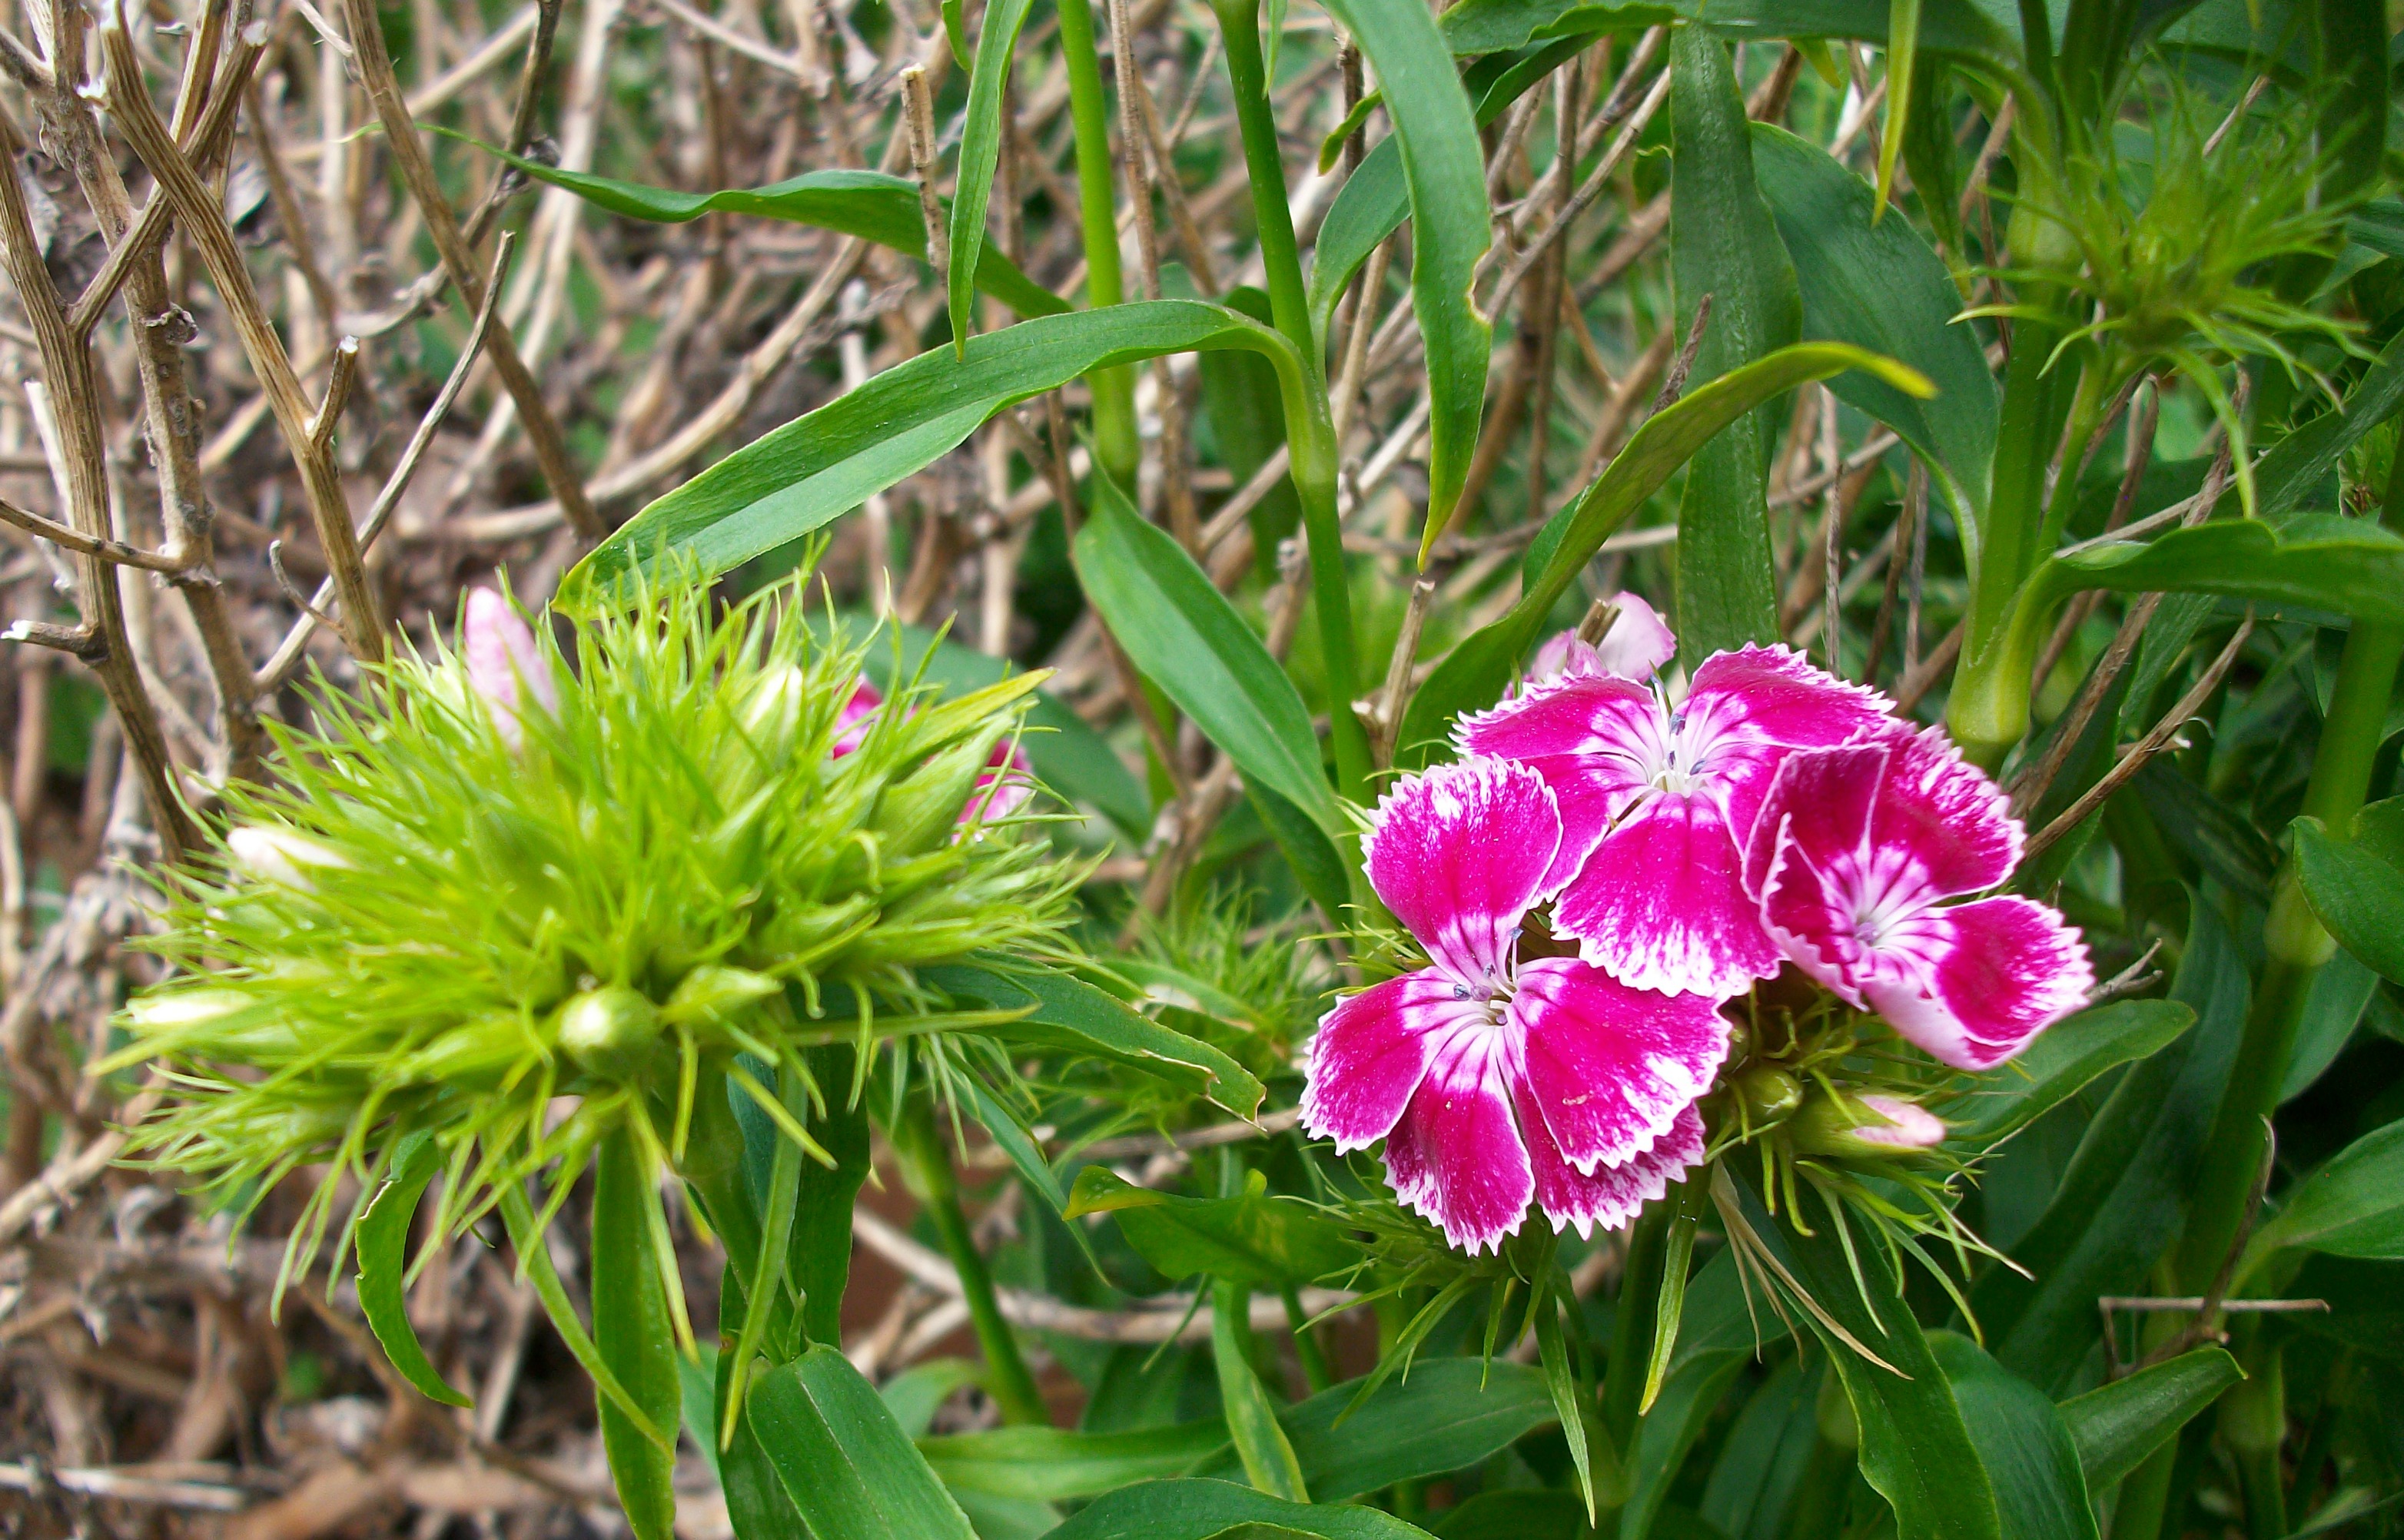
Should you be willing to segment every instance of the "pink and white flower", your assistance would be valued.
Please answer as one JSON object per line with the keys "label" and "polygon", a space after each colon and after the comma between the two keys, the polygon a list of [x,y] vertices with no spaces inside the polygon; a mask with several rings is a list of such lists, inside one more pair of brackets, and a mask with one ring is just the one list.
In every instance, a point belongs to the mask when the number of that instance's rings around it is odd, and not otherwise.
{"label": "pink and white flower", "polygon": [[1636,594],[1622,592],[1606,601],[1619,613],[1598,643],[1586,643],[1572,630],[1561,632],[1540,645],[1526,672],[1531,685],[1564,677],[1612,676],[1641,681],[1650,679],[1677,653],[1674,635],[1648,602]]}
{"label": "pink and white flower", "polygon": [[2094,983],[2085,945],[2056,911],[2023,897],[2004,895],[1952,902],[2000,885],[2019,861],[2024,833],[1994,782],[1962,758],[1938,729],[1892,728],[1873,741],[1796,753],[1782,763],[1764,798],[1746,854],[1745,881],[1758,897],[1763,925],[1785,956],[1855,1007],[1876,1011],[1908,1039],[1948,1065],[1977,1071],[2011,1058],[2046,1027],[2081,1006]]}
{"label": "pink and white flower", "polygon": [[1523,920],[1575,870],[1555,792],[1534,769],[1493,759],[1471,759],[1405,780],[1382,801],[1363,850],[1370,885],[1423,947],[1432,965],[1347,998],[1325,1016],[1310,1047],[1301,1109],[1304,1127],[1347,1151],[1385,1140],[1385,1163],[1396,1195],[1473,1254],[1518,1231],[1531,1199],[1555,1227],[1619,1227],[1705,1155],[1704,1128],[1693,1103],[1710,1085],[1727,1050],[1727,1028],[1712,997],[1638,989],[1572,957],[1521,958]]}
{"label": "pink and white flower", "polygon": [[1582,958],[1634,988],[1727,998],[1777,973],[1782,959],[1742,878],[1742,846],[1779,763],[1795,749],[1842,745],[1876,732],[1889,721],[1884,697],[1825,674],[1785,647],[1744,647],[1703,661],[1684,701],[1673,705],[1662,688],[1606,675],[1573,675],[1542,685],[1461,724],[1457,736],[1463,752],[1521,761],[1540,775],[1558,799],[1563,833],[1555,875],[1564,885],[1552,924],[1556,932],[1579,941]]}
{"label": "pink and white flower", "polygon": [[[1015,739],[1007,737],[995,746],[986,773],[981,774],[961,817],[963,822],[974,817],[987,821],[1008,817],[1022,807],[1032,794],[1032,765]],[[881,693],[863,676],[838,714],[838,734],[831,750],[838,758],[857,750],[869,731],[871,716],[885,703]]]}
{"label": "pink and white flower", "polygon": [[479,587],[467,594],[463,648],[470,685],[488,704],[501,735],[514,748],[522,739],[520,717],[528,694],[546,710],[556,711],[559,698],[548,658],[539,650],[531,627],[497,591]]}

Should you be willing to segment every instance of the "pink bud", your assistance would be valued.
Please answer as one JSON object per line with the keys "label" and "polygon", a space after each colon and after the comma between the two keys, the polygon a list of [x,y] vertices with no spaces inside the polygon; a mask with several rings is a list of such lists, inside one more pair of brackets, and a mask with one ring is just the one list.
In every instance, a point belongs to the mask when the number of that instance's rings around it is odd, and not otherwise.
{"label": "pink bud", "polygon": [[559,699],[548,658],[538,651],[531,627],[496,591],[479,588],[467,595],[464,649],[469,679],[476,693],[491,704],[496,723],[506,740],[515,747],[521,740],[519,719],[523,690],[546,710],[555,710]]}
{"label": "pink bud", "polygon": [[1942,1143],[1947,1132],[1944,1123],[1919,1104],[1879,1094],[1863,1094],[1852,1099],[1861,1106],[1886,1121],[1866,1121],[1852,1128],[1853,1137],[1870,1143],[1900,1150],[1928,1149]]}
{"label": "pink bud", "polygon": [[1676,638],[1646,600],[1632,593],[1621,592],[1605,601],[1620,611],[1599,643],[1587,644],[1572,630],[1552,637],[1540,647],[1527,672],[1530,683],[1566,677],[1606,676],[1646,680],[1676,654]]}
{"label": "pink bud", "polygon": [[842,708],[838,721],[838,733],[832,749],[832,756],[839,757],[854,752],[864,740],[869,730],[868,720],[883,703],[882,693],[863,676],[856,683],[853,693]]}

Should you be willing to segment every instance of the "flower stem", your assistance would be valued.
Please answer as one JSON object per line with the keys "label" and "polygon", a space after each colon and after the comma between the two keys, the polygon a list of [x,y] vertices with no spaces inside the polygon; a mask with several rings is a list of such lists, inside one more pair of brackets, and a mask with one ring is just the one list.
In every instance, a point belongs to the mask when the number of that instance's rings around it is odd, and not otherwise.
{"label": "flower stem", "polygon": [[1005,1424],[1048,1425],[1050,1416],[1008,1323],[1002,1318],[991,1275],[959,1203],[957,1177],[928,1101],[913,1099],[889,1132],[906,1187],[924,1208],[937,1233],[940,1244],[959,1276],[973,1331],[987,1364],[991,1391]]}
{"label": "flower stem", "polygon": [[2047,369],[2059,329],[2045,320],[2023,316],[2014,326],[1988,507],[1978,525],[1963,652],[1948,707],[1947,726],[1966,757],[1992,772],[2028,730],[2029,666],[2009,644],[2020,589],[2044,554],[2047,519],[2045,478],[2068,405],[2061,373]]}
{"label": "flower stem", "polygon": [[1308,1390],[1314,1394],[1331,1388],[1335,1382],[1330,1364],[1315,1333],[1311,1330],[1297,1290],[1288,1283],[1280,1292],[1298,1358]]}
{"label": "flower stem", "polygon": [[1313,333],[1281,161],[1281,149],[1259,40],[1258,0],[1212,0],[1222,32],[1239,131],[1245,154],[1273,324],[1301,356],[1302,410],[1287,412],[1292,477],[1302,503],[1326,677],[1338,792],[1355,803],[1365,800],[1370,758],[1365,729],[1352,708],[1358,677],[1357,651],[1335,495],[1340,454],[1330,416],[1321,351]]}
{"label": "flower stem", "polygon": [[1631,1225],[1613,1321],[1613,1339],[1605,1369],[1602,1401],[1604,1422],[1615,1449],[1630,1451],[1653,1337],[1669,1230],[1677,1203],[1666,1199],[1651,1205]]}
{"label": "flower stem", "polygon": [[[1125,293],[1114,203],[1113,161],[1110,140],[1111,111],[1105,97],[1090,5],[1084,0],[1068,0],[1058,7],[1059,30],[1069,95],[1089,306],[1097,308],[1123,303]],[[1134,402],[1134,372],[1131,365],[1093,371],[1087,377],[1093,399],[1092,414],[1096,454],[1102,469],[1133,497],[1137,484],[1139,447]]]}
{"label": "flower stem", "polygon": [[[2205,1149],[2188,1224],[2176,1258],[2182,1287],[2208,1286],[2240,1237],[2239,1233],[2309,996],[2318,973],[2334,951],[2334,942],[2313,916],[2301,890],[2292,849],[2278,870],[2263,934],[2265,966],[2234,1061],[2227,1091]],[[2349,629],[2299,812],[2321,820],[2333,838],[2343,839],[2365,799],[2404,649],[2404,626],[2358,621]],[[2404,454],[2399,454],[2386,490],[2382,522],[2392,530],[2404,526]]]}

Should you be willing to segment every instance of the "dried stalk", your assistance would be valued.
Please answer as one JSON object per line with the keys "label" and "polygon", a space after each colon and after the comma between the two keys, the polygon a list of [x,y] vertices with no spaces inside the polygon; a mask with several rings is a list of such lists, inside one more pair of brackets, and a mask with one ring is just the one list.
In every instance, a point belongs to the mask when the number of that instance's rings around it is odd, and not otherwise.
{"label": "dried stalk", "polygon": [[[383,124],[396,163],[420,211],[446,273],[470,312],[482,309],[484,296],[472,251],[438,181],[392,66],[372,0],[345,0],[345,10],[360,77]],[[587,539],[598,539],[608,532],[567,452],[563,433],[520,354],[506,320],[487,339],[486,347],[495,371],[514,404],[540,469],[571,525]]]}

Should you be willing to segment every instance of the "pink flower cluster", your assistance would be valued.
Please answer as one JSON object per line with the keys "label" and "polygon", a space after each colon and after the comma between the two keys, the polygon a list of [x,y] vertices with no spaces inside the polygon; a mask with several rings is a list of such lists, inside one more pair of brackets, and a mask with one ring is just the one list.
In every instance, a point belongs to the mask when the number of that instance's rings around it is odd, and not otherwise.
{"label": "pink flower cluster", "polygon": [[1363,849],[1371,887],[1425,950],[1431,965],[1347,998],[1325,1016],[1309,1050],[1302,1123],[1346,1151],[1381,1141],[1395,1193],[1472,1253],[1516,1233],[1532,1201],[1555,1227],[1619,1227],[1704,1156],[1705,1131],[1695,1103],[1711,1088],[1728,1049],[1723,1004],[1791,963],[1944,1062],[1971,1071],[2000,1063],[2084,1001],[2093,982],[2083,944],[2053,910],[2015,895],[1964,899],[1997,887],[2017,864],[2023,836],[1997,788],[1935,730],[1914,732],[1878,693],[1838,680],[1783,647],[1748,647],[1705,659],[1681,699],[1656,676],[1675,643],[1642,600],[1621,596],[1622,619],[1600,649],[1565,637],[1547,644],[1525,690],[1457,727],[1458,761],[1401,781],[1380,803]]}

